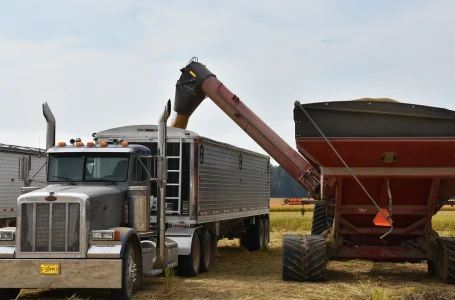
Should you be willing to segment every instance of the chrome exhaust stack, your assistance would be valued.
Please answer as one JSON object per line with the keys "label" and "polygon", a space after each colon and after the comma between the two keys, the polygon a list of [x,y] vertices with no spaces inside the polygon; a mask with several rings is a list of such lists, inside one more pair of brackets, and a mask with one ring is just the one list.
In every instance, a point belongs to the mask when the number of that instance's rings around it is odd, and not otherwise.
{"label": "chrome exhaust stack", "polygon": [[55,118],[51,110],[46,101],[46,103],[42,104],[43,114],[47,122],[46,143],[46,150],[56,145],[55,144],[56,123],[56,122]]}
{"label": "chrome exhaust stack", "polygon": [[167,121],[171,112],[171,103],[169,99],[167,104],[159,120],[158,127],[158,150],[156,163],[157,165],[157,172],[156,176],[157,180],[157,185],[159,189],[159,199],[157,207],[157,258],[154,265],[154,268],[162,268],[165,260],[165,242],[166,220],[166,194],[167,172],[166,144],[167,130]]}

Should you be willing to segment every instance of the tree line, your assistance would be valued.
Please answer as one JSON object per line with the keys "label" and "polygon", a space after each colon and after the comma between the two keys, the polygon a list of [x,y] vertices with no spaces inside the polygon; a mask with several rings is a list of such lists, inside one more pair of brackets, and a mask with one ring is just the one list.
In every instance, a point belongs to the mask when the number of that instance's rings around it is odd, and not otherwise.
{"label": "tree line", "polygon": [[301,198],[308,197],[308,192],[293,179],[281,166],[277,166],[271,165],[270,174],[270,198],[283,198],[287,197],[292,198]]}

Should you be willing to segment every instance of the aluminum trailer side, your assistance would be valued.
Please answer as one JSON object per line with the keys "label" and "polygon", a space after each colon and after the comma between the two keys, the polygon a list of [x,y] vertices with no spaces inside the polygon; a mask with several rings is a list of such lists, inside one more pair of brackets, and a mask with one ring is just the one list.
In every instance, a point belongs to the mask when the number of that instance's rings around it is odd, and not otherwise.
{"label": "aluminum trailer side", "polygon": [[[41,187],[45,186],[46,177],[46,169],[44,165],[46,162],[45,150],[35,148],[11,145],[4,144],[0,144],[0,227],[14,226],[16,218],[16,205],[17,199],[21,194],[21,188],[31,184],[36,187]],[[20,178],[20,161],[22,157],[29,161],[24,167],[28,172],[30,178]],[[23,163],[26,160],[22,159]]]}
{"label": "aluminum trailer side", "polygon": [[[270,157],[261,154],[203,137],[194,132],[177,128],[167,128],[167,148],[168,168],[166,209],[168,228],[165,235],[178,242],[179,260],[192,261],[197,251],[194,247],[195,239],[199,240],[199,245],[203,252],[214,252],[218,240],[224,238],[241,238],[241,244],[250,251],[262,250],[269,242],[270,184]],[[105,142],[114,144],[123,141],[148,147],[152,155],[156,155],[158,138],[156,125],[133,125],[106,130],[94,134],[97,143]],[[152,226],[156,224],[156,205],[154,205],[157,193],[156,186],[152,181],[151,194],[151,220]],[[200,271],[192,267],[183,274],[195,276]],[[201,265],[203,270],[209,269],[210,259],[206,257],[206,261]],[[211,244],[210,249],[203,250],[206,237]],[[178,265],[187,265],[184,261]],[[181,236],[187,234],[187,239]]]}

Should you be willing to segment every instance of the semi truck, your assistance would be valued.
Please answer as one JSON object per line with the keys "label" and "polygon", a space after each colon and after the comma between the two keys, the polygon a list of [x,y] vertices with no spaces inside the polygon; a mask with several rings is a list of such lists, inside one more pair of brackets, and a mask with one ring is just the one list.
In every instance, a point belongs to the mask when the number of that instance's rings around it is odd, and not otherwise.
{"label": "semi truck", "polygon": [[13,226],[14,227],[16,223],[16,208],[17,198],[21,195],[21,191],[26,190],[31,190],[35,188],[44,187],[46,178],[46,167],[45,169],[46,159],[45,150],[31,147],[4,144],[0,143],[0,228]]}
{"label": "semi truck", "polygon": [[110,129],[93,134],[93,140],[85,143],[79,138],[71,139],[68,143],[61,141],[55,144],[55,119],[47,103],[43,104],[43,113],[47,121],[46,153],[47,157],[47,185],[43,188],[24,192],[17,200],[17,226],[0,229],[0,299],[16,298],[21,288],[54,288],[108,289],[113,299],[130,299],[135,291],[141,288],[143,276],[155,276],[170,268],[175,268],[179,276],[195,276],[210,269],[212,253],[216,252],[217,240],[224,238],[240,238],[242,246],[250,251],[257,251],[265,248],[269,242],[269,180],[270,162],[267,156],[209,139],[187,130],[167,127],[166,123],[171,113],[171,103],[169,99],[160,117],[158,125],[134,125]]}

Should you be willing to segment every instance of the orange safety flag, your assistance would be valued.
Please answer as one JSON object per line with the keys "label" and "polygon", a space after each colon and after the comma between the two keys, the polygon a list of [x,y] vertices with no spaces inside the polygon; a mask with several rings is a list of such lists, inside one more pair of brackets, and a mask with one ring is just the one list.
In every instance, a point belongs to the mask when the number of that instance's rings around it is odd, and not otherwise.
{"label": "orange safety flag", "polygon": [[[373,220],[373,224],[374,222],[375,226],[379,226],[390,227],[390,223],[393,223],[392,218],[389,218],[388,220],[384,218],[383,214],[380,213],[382,212],[378,212]],[[387,218],[388,217],[390,216],[387,209],[381,209],[381,210]]]}

